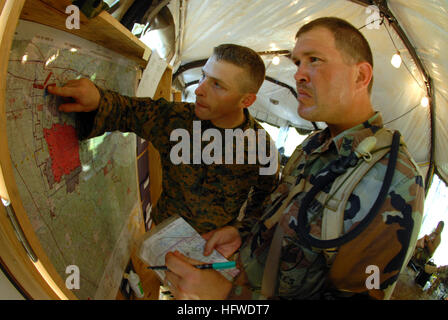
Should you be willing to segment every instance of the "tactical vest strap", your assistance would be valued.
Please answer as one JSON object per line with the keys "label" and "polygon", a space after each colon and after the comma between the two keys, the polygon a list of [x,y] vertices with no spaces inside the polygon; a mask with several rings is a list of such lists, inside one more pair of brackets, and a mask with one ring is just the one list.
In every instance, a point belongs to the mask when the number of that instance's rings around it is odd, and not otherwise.
{"label": "tactical vest strap", "polygon": [[289,192],[287,197],[282,203],[282,204],[278,210],[268,219],[264,222],[265,226],[269,229],[273,227],[279,220],[283,213],[286,208],[294,198],[296,195],[303,191],[304,191],[305,184],[305,180],[303,179],[302,179],[299,184],[298,184]]}
{"label": "tactical vest strap", "polygon": [[383,128],[375,136],[377,139],[377,144],[371,152],[371,156],[368,160],[360,161],[358,166],[349,168],[346,173],[340,176],[335,180],[329,194],[319,193],[325,196],[325,199],[317,199],[325,205],[322,223],[322,231],[321,236],[322,240],[327,240],[339,238],[343,233],[343,223],[344,213],[349,197],[360,182],[370,169],[389,152],[392,141],[392,134],[388,130]]}
{"label": "tactical vest strap", "polygon": [[[287,197],[283,202],[281,206],[270,218],[265,221],[265,226],[269,229],[273,227],[278,221],[283,213],[285,209],[297,194],[304,191],[305,186],[305,182],[303,178],[297,186],[296,184],[297,176],[293,176],[292,173],[297,167],[299,163],[304,155],[304,150],[300,147],[295,150],[291,156],[289,160],[283,169],[281,173],[281,183],[286,183],[291,186],[292,190],[289,192]],[[316,132],[309,137],[311,137],[320,132]]]}
{"label": "tactical vest strap", "polygon": [[282,180],[290,176],[292,171],[297,167],[297,165],[301,158],[304,152],[302,148],[299,148],[295,150],[291,156],[291,157],[285,166],[282,171]]}
{"label": "tactical vest strap", "polygon": [[[354,168],[350,168],[346,175],[341,176],[345,179],[348,174],[350,176],[344,181],[340,181],[343,179],[336,179],[329,194],[330,199],[327,199],[328,203],[324,208],[322,220],[321,239],[326,240],[337,239],[343,234],[344,216],[346,206],[349,198],[353,191],[368,171],[381,159],[389,152],[389,148],[383,149],[372,154],[372,158],[369,162],[365,161],[361,161],[361,166]],[[338,251],[338,247],[335,247],[323,249],[328,265],[331,265]],[[333,196],[333,189],[337,189]]]}
{"label": "tactical vest strap", "polygon": [[263,274],[261,292],[264,296],[268,298],[272,297],[275,293],[277,284],[277,277],[278,271],[283,238],[284,234],[284,230],[280,223],[278,223],[274,233],[273,239],[270,246]]}

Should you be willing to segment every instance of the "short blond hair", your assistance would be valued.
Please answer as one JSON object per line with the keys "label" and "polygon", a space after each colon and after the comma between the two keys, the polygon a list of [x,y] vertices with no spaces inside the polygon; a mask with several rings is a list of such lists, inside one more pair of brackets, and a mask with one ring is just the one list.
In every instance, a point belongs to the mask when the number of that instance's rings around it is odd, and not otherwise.
{"label": "short blond hair", "polygon": [[241,80],[244,84],[242,90],[246,92],[257,93],[265,79],[265,65],[259,54],[250,48],[234,44],[222,44],[214,48],[213,55],[217,61],[222,60],[233,64],[245,70],[248,76],[248,81]]}

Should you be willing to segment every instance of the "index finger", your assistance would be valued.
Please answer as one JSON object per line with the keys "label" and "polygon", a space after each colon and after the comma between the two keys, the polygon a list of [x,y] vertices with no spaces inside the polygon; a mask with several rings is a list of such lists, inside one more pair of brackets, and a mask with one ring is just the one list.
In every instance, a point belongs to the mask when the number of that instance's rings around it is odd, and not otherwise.
{"label": "index finger", "polygon": [[207,241],[204,247],[204,256],[207,256],[211,254],[215,248],[218,240],[218,238],[216,235],[216,233],[214,233],[210,235],[208,239],[206,239]]}
{"label": "index finger", "polygon": [[217,230],[214,230],[210,231],[206,233],[201,235],[202,238],[206,240],[209,240],[211,237],[216,231]]}
{"label": "index finger", "polygon": [[195,268],[190,264],[186,262],[180,258],[176,256],[171,252],[168,252],[165,257],[165,263],[169,271],[170,271],[177,275],[183,276],[189,273],[189,272],[193,272]]}
{"label": "index finger", "polygon": [[178,275],[182,276],[186,276],[194,272],[198,271],[198,269],[194,267],[194,264],[200,264],[204,263],[193,259],[186,257],[179,253],[168,252],[165,257],[165,263],[168,269],[172,272]]}
{"label": "index finger", "polygon": [[47,89],[51,94],[64,97],[73,97],[73,98],[77,97],[77,89],[73,87],[66,87],[48,86]]}

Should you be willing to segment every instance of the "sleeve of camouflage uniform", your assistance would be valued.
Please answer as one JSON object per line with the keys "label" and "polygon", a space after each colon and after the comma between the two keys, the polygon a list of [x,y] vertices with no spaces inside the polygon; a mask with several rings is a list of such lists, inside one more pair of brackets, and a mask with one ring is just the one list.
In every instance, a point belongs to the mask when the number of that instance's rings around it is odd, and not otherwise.
{"label": "sleeve of camouflage uniform", "polygon": [[169,141],[169,129],[172,123],[170,121],[173,115],[179,112],[182,106],[169,102],[164,99],[154,100],[150,98],[137,98],[124,96],[112,91],[106,90],[98,87],[101,96],[99,106],[96,111],[87,113],[76,113],[78,136],[81,140],[99,136],[106,132],[118,130],[124,132],[133,132],[142,137],[151,141],[157,149],[167,146]]}
{"label": "sleeve of camouflage uniform", "polygon": [[[340,247],[328,276],[329,281],[336,292],[349,292],[359,294],[365,294],[375,299],[388,299],[391,295],[401,270],[405,268],[414,250],[421,224],[423,212],[424,196],[423,179],[416,171],[407,157],[400,151],[395,171],[393,182],[390,188],[386,199],[375,218],[362,233]],[[384,171],[378,176],[383,178],[387,163],[382,161]]]}
{"label": "sleeve of camouflage uniform", "polygon": [[278,167],[276,173],[271,175],[258,175],[258,184],[254,186],[248,198],[246,206],[244,219],[238,224],[238,229],[243,242],[250,233],[251,228],[258,222],[269,202],[270,196],[277,186],[279,178],[279,170]]}

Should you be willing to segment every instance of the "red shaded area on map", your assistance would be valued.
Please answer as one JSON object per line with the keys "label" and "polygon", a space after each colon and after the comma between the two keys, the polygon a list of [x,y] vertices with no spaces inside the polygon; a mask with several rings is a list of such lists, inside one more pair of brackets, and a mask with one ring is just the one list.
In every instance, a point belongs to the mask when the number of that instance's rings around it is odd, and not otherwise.
{"label": "red shaded area on map", "polygon": [[66,125],[54,124],[51,129],[44,129],[44,136],[46,140],[52,162],[51,166],[55,182],[60,182],[62,175],[67,175],[81,165],[79,157],[79,144],[75,129],[74,127]]}

